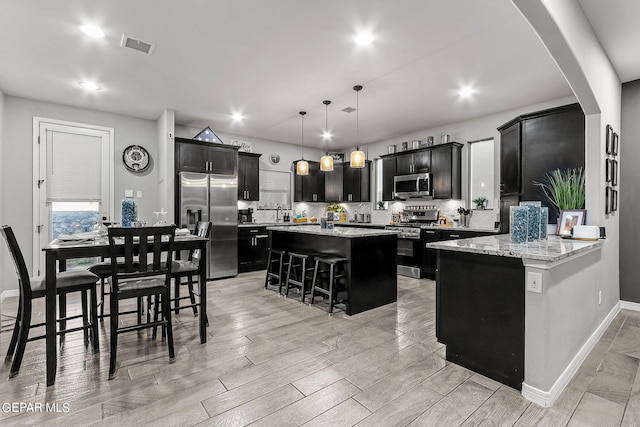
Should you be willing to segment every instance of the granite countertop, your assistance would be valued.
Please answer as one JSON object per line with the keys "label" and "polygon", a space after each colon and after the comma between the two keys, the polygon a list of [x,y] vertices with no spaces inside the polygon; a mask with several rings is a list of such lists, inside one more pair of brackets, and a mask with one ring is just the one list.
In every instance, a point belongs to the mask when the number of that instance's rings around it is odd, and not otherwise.
{"label": "granite countertop", "polygon": [[604,245],[604,240],[591,241],[563,239],[557,236],[549,236],[547,240],[527,243],[512,243],[508,234],[503,235],[479,237],[473,238],[428,243],[426,248],[463,252],[529,259],[553,262],[579,254]]}
{"label": "granite countertop", "polygon": [[395,235],[398,233],[392,230],[388,230],[353,227],[335,227],[332,229],[322,229],[318,224],[313,226],[301,227],[279,226],[271,226],[267,228],[270,231],[282,231],[286,232],[307,234],[327,236],[332,236],[348,238],[369,237],[387,235]]}

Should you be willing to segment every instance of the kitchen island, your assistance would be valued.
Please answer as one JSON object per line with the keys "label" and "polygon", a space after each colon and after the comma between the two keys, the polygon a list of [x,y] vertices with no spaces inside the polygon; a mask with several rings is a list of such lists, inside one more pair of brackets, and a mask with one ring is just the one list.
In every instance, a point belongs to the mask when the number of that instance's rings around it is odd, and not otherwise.
{"label": "kitchen island", "polygon": [[569,381],[592,346],[617,312],[615,306],[602,305],[601,282],[603,273],[601,248],[604,241],[587,241],[565,240],[553,235],[547,240],[529,243],[511,243],[508,235],[500,235],[430,243],[426,247],[438,250],[436,281],[436,334],[438,341],[446,345],[446,356],[448,360],[522,391],[524,397],[543,406],[551,406]]}
{"label": "kitchen island", "polygon": [[323,229],[319,226],[292,227],[286,226],[266,227],[269,232],[269,247],[274,249],[297,252],[312,252],[342,256],[348,260],[346,268],[348,299],[346,303],[346,314],[352,315],[397,301],[396,253],[397,249],[397,233],[393,231],[345,227],[329,229]]}

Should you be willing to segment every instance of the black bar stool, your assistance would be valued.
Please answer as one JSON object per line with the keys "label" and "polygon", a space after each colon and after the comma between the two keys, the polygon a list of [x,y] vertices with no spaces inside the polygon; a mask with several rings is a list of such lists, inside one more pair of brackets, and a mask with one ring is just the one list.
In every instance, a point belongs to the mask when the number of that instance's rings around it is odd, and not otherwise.
{"label": "black bar stool", "polygon": [[286,251],[269,248],[265,282],[264,286],[267,290],[269,286],[278,286],[278,294],[282,294],[282,289],[284,285],[283,274],[283,270],[286,264],[284,260],[286,255]]}
{"label": "black bar stool", "polygon": [[289,252],[289,264],[287,270],[287,277],[285,287],[285,297],[288,297],[290,287],[295,287],[300,288],[301,297],[300,298],[301,303],[304,303],[305,295],[307,292],[307,280],[313,270],[312,264],[317,254],[311,253]]}
{"label": "black bar stool", "polygon": [[[333,255],[326,255],[315,257],[315,265],[311,289],[311,295],[310,306],[312,303],[317,292],[329,298],[329,314],[332,314],[335,303],[341,302],[347,298],[346,291],[347,289],[346,282],[342,288],[338,282],[343,279],[346,281],[346,268],[347,258]],[[328,273],[327,287],[316,286],[317,280],[321,280],[323,275],[327,278]]]}

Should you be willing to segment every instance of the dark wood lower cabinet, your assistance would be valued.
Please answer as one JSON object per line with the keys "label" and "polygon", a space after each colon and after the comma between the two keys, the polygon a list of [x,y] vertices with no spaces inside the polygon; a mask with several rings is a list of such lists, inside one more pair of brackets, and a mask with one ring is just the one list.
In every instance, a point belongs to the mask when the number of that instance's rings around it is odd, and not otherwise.
{"label": "dark wood lower cabinet", "polygon": [[451,251],[439,250],[436,280],[436,334],[438,341],[446,345],[446,359],[521,391],[524,378],[524,348],[525,270],[521,259]]}
{"label": "dark wood lower cabinet", "polygon": [[266,268],[268,252],[268,233],[265,227],[238,227],[238,272],[244,272],[261,270]]}

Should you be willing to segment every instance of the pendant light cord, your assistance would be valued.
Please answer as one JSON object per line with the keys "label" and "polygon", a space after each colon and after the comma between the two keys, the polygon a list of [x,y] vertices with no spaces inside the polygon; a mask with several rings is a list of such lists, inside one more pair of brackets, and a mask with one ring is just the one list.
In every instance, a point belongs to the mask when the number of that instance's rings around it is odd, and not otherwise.
{"label": "pendant light cord", "polygon": [[328,142],[329,138],[328,136],[329,132],[328,125],[328,107],[331,103],[331,101],[329,100],[324,100],[323,102],[325,106],[325,132],[327,133],[327,137],[325,139],[325,152],[327,156],[328,154]]}
{"label": "pendant light cord", "polygon": [[361,85],[357,85],[352,88],[356,91],[356,125],[357,149],[359,152],[359,91],[363,88]]}
{"label": "pendant light cord", "polygon": [[299,114],[300,114],[302,119],[301,132],[301,152],[302,156],[301,159],[304,160],[304,117],[306,114],[306,112],[304,111],[300,111]]}

